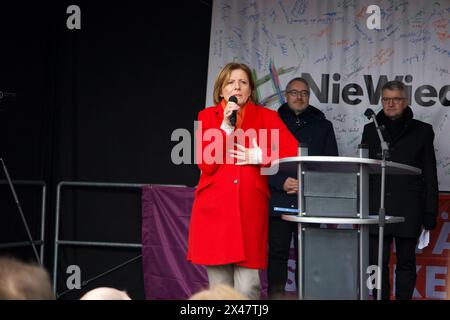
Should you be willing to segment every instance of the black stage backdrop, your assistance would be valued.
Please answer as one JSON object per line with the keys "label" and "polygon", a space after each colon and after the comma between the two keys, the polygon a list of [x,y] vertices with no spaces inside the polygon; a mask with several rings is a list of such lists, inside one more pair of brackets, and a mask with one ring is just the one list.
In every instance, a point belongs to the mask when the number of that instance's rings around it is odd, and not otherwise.
{"label": "black stage backdrop", "polygon": [[[193,165],[173,165],[170,156],[175,142],[171,142],[171,133],[178,128],[186,128],[192,133],[197,114],[204,106],[207,77],[212,1],[135,1],[110,2],[102,1],[62,1],[58,4],[33,1],[0,4],[0,91],[17,93],[15,98],[4,97],[0,101],[0,152],[14,180],[42,180],[47,186],[45,265],[51,272],[53,266],[53,247],[57,184],[62,181],[171,184],[195,185],[200,171]],[[66,187],[62,192],[60,238],[69,240],[140,243],[140,190]],[[58,267],[58,293],[66,289],[67,265],[80,265],[83,282],[141,254],[139,249],[124,249],[63,246],[60,251]],[[83,289],[67,293],[60,299],[77,299],[87,290],[104,285],[126,290],[133,299],[144,299],[141,259],[93,281]],[[26,234],[8,187],[3,184],[0,188],[0,243],[26,240]],[[39,188],[16,187],[34,237],[39,235],[40,198]],[[73,3],[81,7],[81,30],[70,30],[66,27],[67,7]],[[9,253],[29,260],[33,257],[30,249],[2,249],[0,253]],[[4,180],[4,171],[0,169],[0,180]]]}

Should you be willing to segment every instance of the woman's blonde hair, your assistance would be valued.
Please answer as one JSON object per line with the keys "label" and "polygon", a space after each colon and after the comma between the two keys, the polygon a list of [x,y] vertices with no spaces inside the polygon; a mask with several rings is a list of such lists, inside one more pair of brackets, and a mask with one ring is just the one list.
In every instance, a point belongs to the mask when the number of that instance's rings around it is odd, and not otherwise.
{"label": "woman's blonde hair", "polygon": [[250,69],[247,65],[240,63],[232,62],[225,65],[222,69],[217,77],[214,85],[214,89],[213,96],[214,104],[219,104],[222,99],[220,95],[225,85],[224,85],[229,79],[231,75],[232,71],[240,69],[244,71],[248,78],[251,91],[251,95],[250,98],[253,103],[257,103],[256,90],[255,82],[252,76],[252,73]]}

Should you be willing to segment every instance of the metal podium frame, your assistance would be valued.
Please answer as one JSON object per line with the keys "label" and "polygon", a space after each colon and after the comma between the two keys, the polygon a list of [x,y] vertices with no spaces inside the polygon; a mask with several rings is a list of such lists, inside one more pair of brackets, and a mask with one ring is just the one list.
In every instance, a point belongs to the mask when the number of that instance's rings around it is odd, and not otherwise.
{"label": "metal podium frame", "polygon": [[[353,225],[353,230],[357,229],[358,237],[358,243],[353,242],[358,255],[356,259],[358,266],[353,269],[359,271],[356,291],[354,297],[361,300],[368,299],[368,288],[366,284],[368,260],[369,225],[378,225],[379,221],[378,215],[369,215],[369,174],[380,174],[382,160],[368,159],[368,149],[359,149],[359,157],[307,156],[307,149],[302,147],[298,153],[306,155],[281,159],[272,166],[278,166],[280,172],[288,173],[292,176],[297,176],[299,185],[298,204],[299,215],[283,214],[282,219],[293,222],[298,223],[298,255],[299,259],[298,270],[298,289],[299,299],[316,299],[305,292],[305,252],[305,240],[306,230],[318,230],[317,224],[344,224]],[[357,179],[355,190],[357,194],[355,199],[350,199],[357,203],[357,211],[353,213],[341,213],[337,215],[323,214],[315,212],[311,213],[306,210],[305,191],[305,175],[312,173],[330,174],[341,173],[354,174]],[[386,161],[386,174],[393,174],[414,175],[421,174],[421,170],[408,165]],[[385,223],[399,223],[404,221],[403,217],[386,216]],[[330,233],[337,229],[320,229]],[[318,247],[319,245],[311,242],[310,245]],[[310,182],[314,177],[308,178]]]}

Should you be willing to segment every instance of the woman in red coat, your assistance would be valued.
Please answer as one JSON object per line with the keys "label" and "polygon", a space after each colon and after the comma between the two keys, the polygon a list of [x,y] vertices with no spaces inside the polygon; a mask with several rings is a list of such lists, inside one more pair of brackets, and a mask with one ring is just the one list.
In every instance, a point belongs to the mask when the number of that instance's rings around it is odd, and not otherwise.
{"label": "woman in red coat", "polygon": [[[202,173],[196,191],[190,222],[187,259],[194,263],[205,265],[210,284],[225,283],[250,298],[258,299],[260,291],[259,269],[265,269],[267,262],[268,224],[268,202],[270,195],[267,175],[262,175],[261,171],[275,159],[297,155],[297,141],[281,121],[277,113],[256,104],[255,84],[247,65],[236,63],[229,63],[219,73],[214,86],[214,101],[216,105],[202,110],[198,117],[200,128],[197,133],[197,161]],[[235,125],[231,119],[235,110],[237,111]],[[231,96],[237,97],[237,103],[230,101]]]}

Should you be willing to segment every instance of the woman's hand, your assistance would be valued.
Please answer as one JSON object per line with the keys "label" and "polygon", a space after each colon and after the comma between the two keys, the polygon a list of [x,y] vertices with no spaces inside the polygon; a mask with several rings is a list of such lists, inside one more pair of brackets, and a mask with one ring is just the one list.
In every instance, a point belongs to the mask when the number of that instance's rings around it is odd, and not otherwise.
{"label": "woman's hand", "polygon": [[228,101],[228,102],[224,109],[224,120],[223,120],[227,126],[232,127],[230,120],[231,115],[234,110],[239,110],[240,108],[241,107],[237,104],[233,102]]}
{"label": "woman's hand", "polygon": [[230,154],[230,157],[237,159],[236,165],[249,165],[247,164],[256,165],[262,163],[262,150],[258,146],[255,138],[252,139],[253,148],[246,148],[242,145],[235,143],[236,149],[229,150]]}

